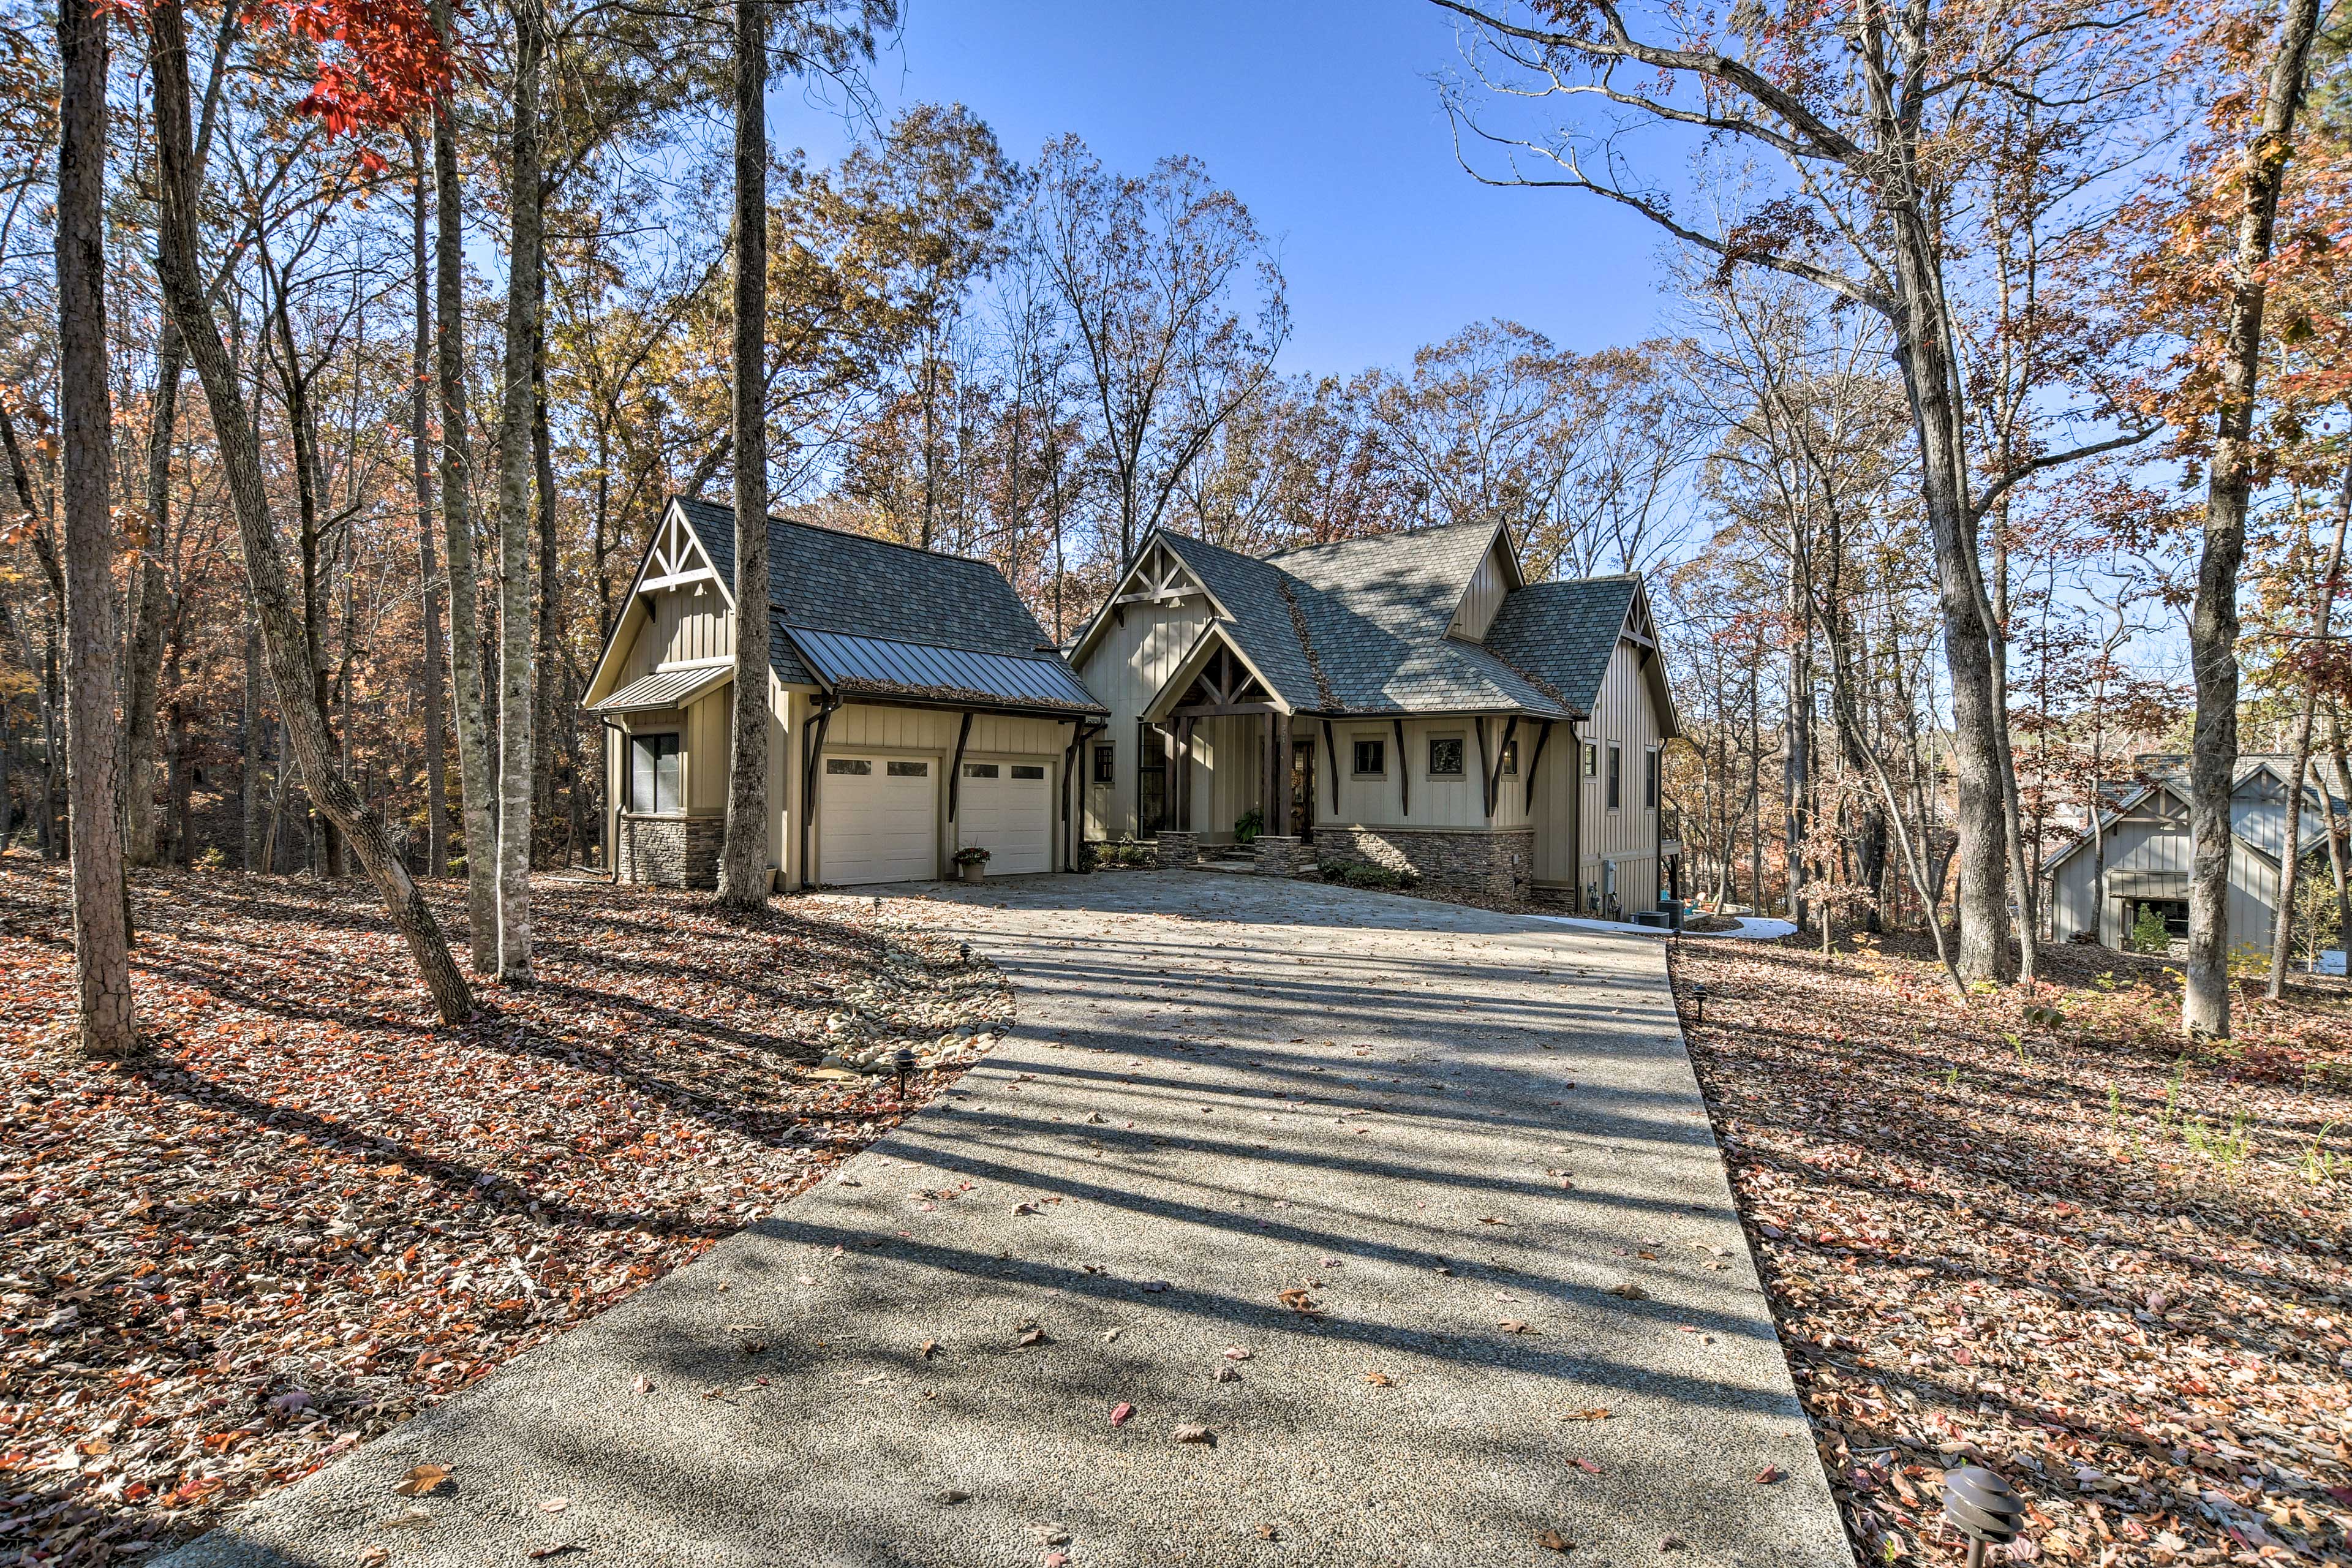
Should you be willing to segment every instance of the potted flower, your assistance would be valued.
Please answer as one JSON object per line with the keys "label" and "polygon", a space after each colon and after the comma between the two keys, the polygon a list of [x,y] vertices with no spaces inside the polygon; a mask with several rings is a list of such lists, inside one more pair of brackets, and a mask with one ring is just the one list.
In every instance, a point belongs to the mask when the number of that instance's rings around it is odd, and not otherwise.
{"label": "potted flower", "polygon": [[983,879],[985,863],[991,858],[991,852],[985,847],[971,846],[959,849],[952,858],[952,862],[958,869],[961,879],[967,883],[979,883]]}

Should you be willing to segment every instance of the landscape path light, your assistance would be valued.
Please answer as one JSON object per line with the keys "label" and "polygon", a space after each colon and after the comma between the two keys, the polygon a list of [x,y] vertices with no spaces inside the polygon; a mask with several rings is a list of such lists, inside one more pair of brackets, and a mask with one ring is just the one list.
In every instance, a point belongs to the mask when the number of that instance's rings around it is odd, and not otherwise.
{"label": "landscape path light", "polygon": [[1979,1467],[1963,1467],[1947,1472],[1943,1491],[1946,1519],[1969,1542],[1967,1568],[1982,1568],[1990,1546],[2007,1544],[2017,1538],[2024,1513],[2024,1502],[2008,1483],[1993,1471]]}

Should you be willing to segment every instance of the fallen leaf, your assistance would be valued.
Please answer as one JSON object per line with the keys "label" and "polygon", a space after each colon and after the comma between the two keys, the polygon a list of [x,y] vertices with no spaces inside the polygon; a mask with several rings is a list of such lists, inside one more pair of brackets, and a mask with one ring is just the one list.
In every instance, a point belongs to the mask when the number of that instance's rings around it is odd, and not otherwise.
{"label": "fallen leaf", "polygon": [[447,1466],[427,1463],[414,1467],[392,1489],[398,1495],[415,1497],[427,1496],[449,1482],[452,1472]]}
{"label": "fallen leaf", "polygon": [[643,1373],[635,1378],[632,1387],[635,1393],[642,1395],[651,1392],[653,1385],[648,1377]]}
{"label": "fallen leaf", "polygon": [[541,1561],[575,1553],[585,1553],[589,1548],[576,1542],[565,1542],[530,1551],[526,1555],[529,1561]]}
{"label": "fallen leaf", "polygon": [[1559,1418],[1565,1421],[1596,1421],[1609,1419],[1612,1411],[1605,1407],[1595,1407],[1576,1412],[1560,1414]]}
{"label": "fallen leaf", "polygon": [[1764,1485],[1773,1484],[1784,1479],[1787,1473],[1775,1465],[1768,1464],[1753,1479],[1756,1484]]}
{"label": "fallen leaf", "polygon": [[938,1494],[938,1501],[942,1506],[955,1506],[970,1500],[970,1492],[948,1488]]}
{"label": "fallen leaf", "polygon": [[1129,1403],[1122,1401],[1115,1405],[1109,1412],[1109,1424],[1114,1427],[1121,1426],[1134,1415],[1134,1406]]}
{"label": "fallen leaf", "polygon": [[1238,1362],[1251,1359],[1254,1352],[1248,1349],[1235,1345],[1226,1347],[1222,1353],[1226,1359]]}
{"label": "fallen leaf", "polygon": [[1650,1294],[1642,1285],[1628,1281],[1606,1287],[1606,1293],[1631,1300],[1648,1300]]}
{"label": "fallen leaf", "polygon": [[1580,1457],[1571,1457],[1570,1462],[1576,1467],[1587,1472],[1597,1476],[1603,1473],[1601,1467],[1595,1461]]}
{"label": "fallen leaf", "polygon": [[1282,1538],[1275,1524],[1261,1522],[1256,1527],[1256,1533],[1259,1539],[1269,1542],[1277,1542]]}
{"label": "fallen leaf", "polygon": [[1017,1347],[1026,1347],[1049,1342],[1048,1337],[1043,1329],[1033,1327],[1023,1332],[1016,1341]]}
{"label": "fallen leaf", "polygon": [[1503,1320],[1496,1324],[1504,1332],[1517,1334],[1533,1334],[1537,1332],[1526,1321],[1519,1320]]}
{"label": "fallen leaf", "polygon": [[563,1511],[569,1505],[569,1500],[562,1497],[551,1497],[542,1500],[539,1506],[542,1511],[552,1513]]}
{"label": "fallen leaf", "polygon": [[1376,1371],[1368,1371],[1362,1374],[1366,1384],[1379,1387],[1394,1387],[1394,1380],[1383,1372]]}
{"label": "fallen leaf", "polygon": [[357,1568],[381,1568],[390,1561],[389,1550],[380,1545],[372,1545],[363,1550],[357,1558]]}
{"label": "fallen leaf", "polygon": [[1241,1375],[1236,1367],[1229,1363],[1222,1363],[1212,1376],[1212,1381],[1220,1384],[1241,1382]]}
{"label": "fallen leaf", "polygon": [[1187,1423],[1177,1425],[1171,1433],[1173,1440],[1180,1443],[1204,1444],[1213,1444],[1213,1436],[1209,1427],[1202,1424]]}
{"label": "fallen leaf", "polygon": [[1546,1528],[1537,1531],[1534,1538],[1537,1544],[1552,1552],[1564,1553],[1571,1550],[1571,1543],[1556,1530]]}
{"label": "fallen leaf", "polygon": [[919,1348],[919,1356],[924,1359],[929,1359],[933,1356],[938,1347],[937,1340],[926,1340]]}

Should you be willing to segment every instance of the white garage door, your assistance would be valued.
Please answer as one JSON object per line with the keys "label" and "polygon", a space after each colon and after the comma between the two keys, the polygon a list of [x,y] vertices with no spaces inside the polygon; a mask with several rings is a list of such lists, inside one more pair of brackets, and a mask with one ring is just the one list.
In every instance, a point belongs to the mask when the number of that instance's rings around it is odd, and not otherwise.
{"label": "white garage door", "polygon": [[825,753],[823,763],[819,816],[820,877],[827,883],[848,884],[931,879],[937,875],[938,773],[933,761]]}
{"label": "white garage door", "polygon": [[1046,767],[1041,763],[965,763],[960,786],[958,810],[961,845],[983,847],[992,851],[986,872],[991,876],[1050,870],[1053,816]]}

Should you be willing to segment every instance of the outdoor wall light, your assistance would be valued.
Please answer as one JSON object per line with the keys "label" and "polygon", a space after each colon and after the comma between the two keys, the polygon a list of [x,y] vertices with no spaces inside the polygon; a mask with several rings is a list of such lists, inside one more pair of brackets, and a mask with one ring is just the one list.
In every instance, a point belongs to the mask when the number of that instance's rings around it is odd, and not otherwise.
{"label": "outdoor wall light", "polygon": [[2017,1538],[2024,1513],[2023,1500],[2000,1476],[1979,1467],[1965,1467],[1947,1472],[1943,1493],[1946,1519],[1969,1542],[1967,1568],[1982,1568],[1990,1546],[2005,1545]]}

